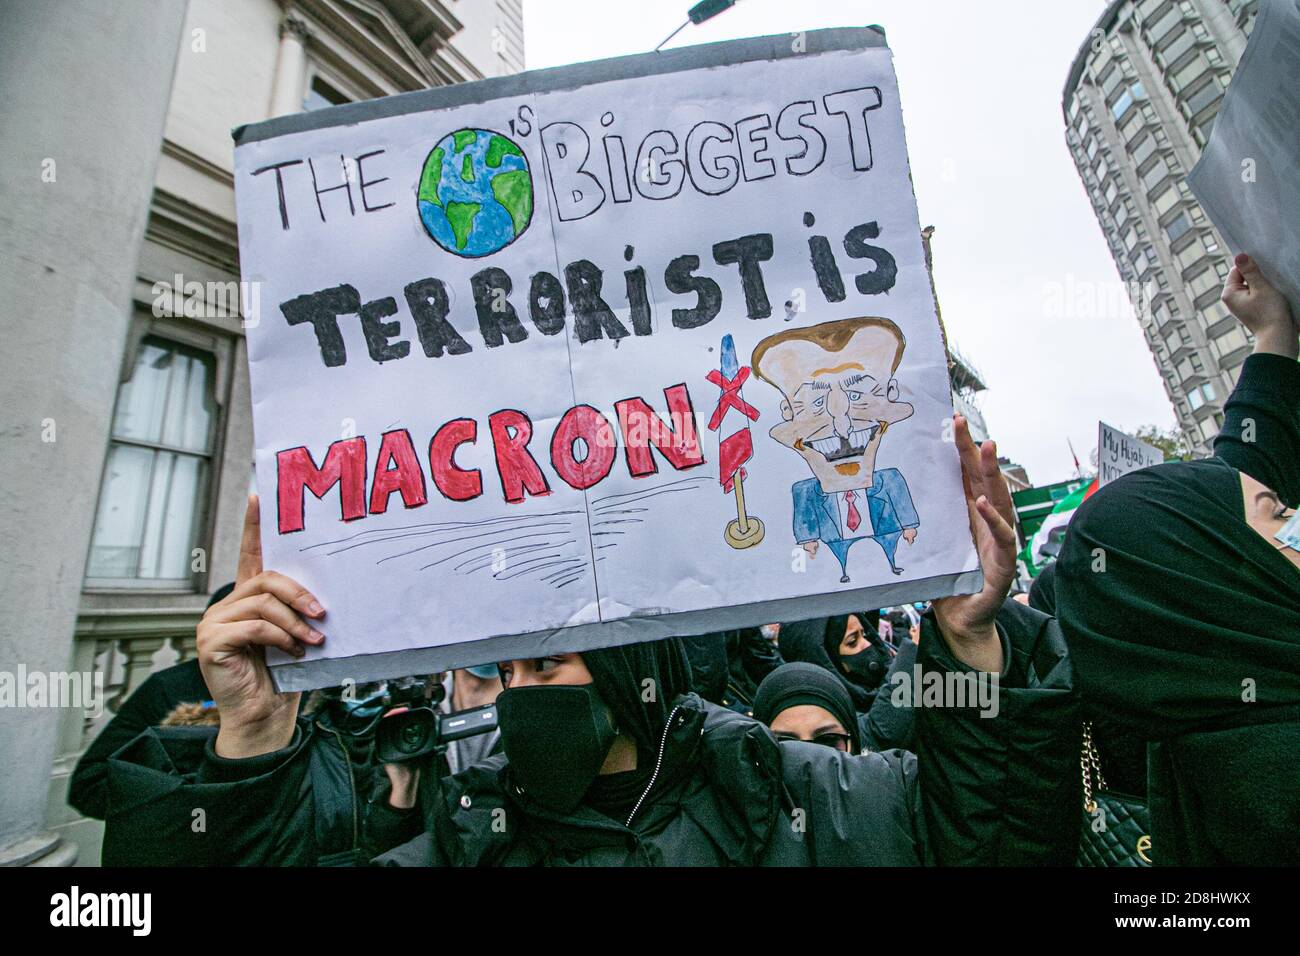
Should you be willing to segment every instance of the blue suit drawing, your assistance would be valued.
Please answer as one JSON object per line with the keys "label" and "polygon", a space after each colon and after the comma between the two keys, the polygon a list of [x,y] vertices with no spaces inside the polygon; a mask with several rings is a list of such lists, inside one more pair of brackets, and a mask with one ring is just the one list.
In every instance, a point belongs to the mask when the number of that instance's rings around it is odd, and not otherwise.
{"label": "blue suit drawing", "polygon": [[[846,527],[842,530],[835,495],[824,493],[817,478],[807,479],[793,484],[793,525],[795,540],[800,544],[817,540],[825,543],[839,561],[842,572],[841,583],[848,583],[847,558],[850,547],[864,538],[871,538],[881,546],[894,574],[903,572],[895,563],[897,543],[905,529],[919,527],[919,521],[906,480],[896,468],[887,468],[874,471],[872,486],[864,491],[870,522],[864,520],[859,530],[869,532],[852,536]],[[862,497],[855,503],[861,509]]]}

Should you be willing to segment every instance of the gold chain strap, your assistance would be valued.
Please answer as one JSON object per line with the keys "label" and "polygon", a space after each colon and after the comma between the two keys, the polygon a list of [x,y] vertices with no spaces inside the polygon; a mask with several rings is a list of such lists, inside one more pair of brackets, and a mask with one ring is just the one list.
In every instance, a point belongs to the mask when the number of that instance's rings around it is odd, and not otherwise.
{"label": "gold chain strap", "polygon": [[1095,778],[1097,791],[1104,791],[1107,785],[1102,775],[1099,754],[1092,735],[1092,723],[1086,720],[1083,724],[1082,739],[1082,747],[1080,759],[1084,796],[1084,811],[1091,814],[1095,811],[1096,805],[1093,795],[1093,778]]}

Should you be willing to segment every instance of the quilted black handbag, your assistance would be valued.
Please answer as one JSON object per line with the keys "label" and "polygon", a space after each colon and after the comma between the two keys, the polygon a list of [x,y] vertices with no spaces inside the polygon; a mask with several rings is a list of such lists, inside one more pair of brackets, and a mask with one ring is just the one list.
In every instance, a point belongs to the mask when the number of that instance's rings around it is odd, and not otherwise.
{"label": "quilted black handbag", "polygon": [[1150,816],[1149,809],[1145,802],[1135,797],[1108,790],[1101,772],[1100,756],[1092,736],[1092,722],[1084,722],[1080,765],[1082,770],[1083,790],[1083,807],[1082,822],[1076,866],[1086,867],[1149,867],[1152,863]]}

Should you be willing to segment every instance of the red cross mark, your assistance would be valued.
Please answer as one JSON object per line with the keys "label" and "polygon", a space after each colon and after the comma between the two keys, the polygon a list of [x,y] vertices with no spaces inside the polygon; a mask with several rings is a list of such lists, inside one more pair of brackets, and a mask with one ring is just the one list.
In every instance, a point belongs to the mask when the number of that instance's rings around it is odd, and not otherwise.
{"label": "red cross mark", "polygon": [[728,379],[718,370],[711,370],[706,377],[708,381],[716,385],[722,390],[717,406],[708,423],[708,430],[717,430],[728,408],[734,408],[752,421],[757,421],[760,413],[740,396],[740,389],[751,373],[749,367],[741,367],[734,379]]}

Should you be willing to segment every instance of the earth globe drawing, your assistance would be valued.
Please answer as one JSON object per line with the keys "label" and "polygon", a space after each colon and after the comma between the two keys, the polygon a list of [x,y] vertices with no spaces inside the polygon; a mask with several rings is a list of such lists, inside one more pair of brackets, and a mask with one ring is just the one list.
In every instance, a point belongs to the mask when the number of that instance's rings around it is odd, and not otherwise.
{"label": "earth globe drawing", "polygon": [[526,157],[518,145],[508,137],[490,130],[464,128],[444,136],[430,152],[423,165],[417,194],[419,214],[426,233],[443,249],[459,257],[476,258],[496,253],[519,237],[528,227],[533,211],[533,185]]}

